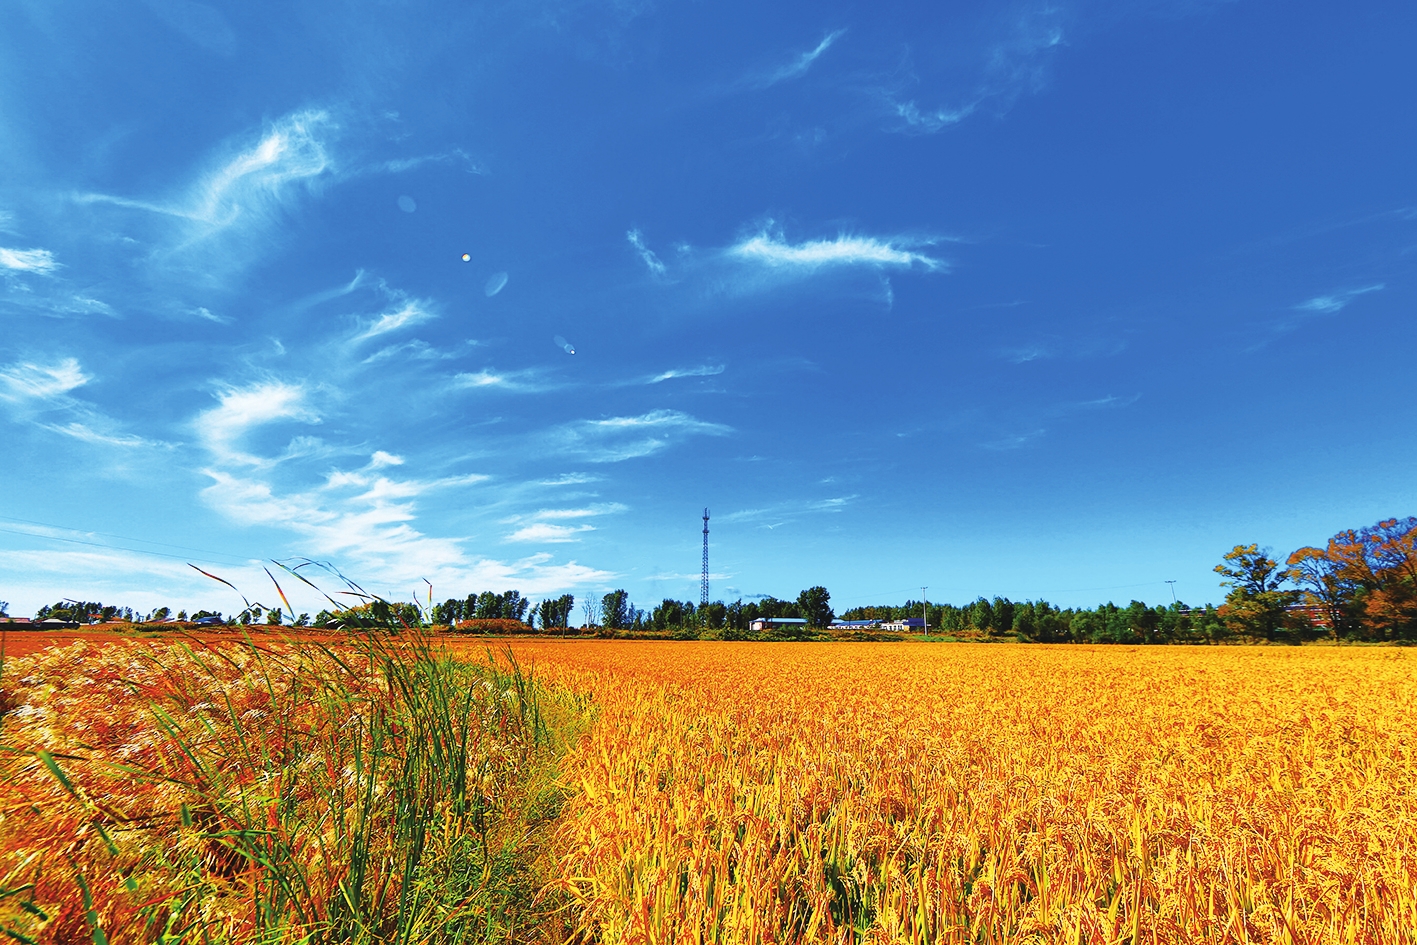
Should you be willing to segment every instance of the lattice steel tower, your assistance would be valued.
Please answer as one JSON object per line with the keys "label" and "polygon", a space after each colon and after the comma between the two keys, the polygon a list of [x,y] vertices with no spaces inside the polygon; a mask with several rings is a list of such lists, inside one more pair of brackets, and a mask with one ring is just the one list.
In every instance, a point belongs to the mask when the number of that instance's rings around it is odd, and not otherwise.
{"label": "lattice steel tower", "polygon": [[703,541],[700,610],[709,603],[709,529],[708,525],[710,516],[709,509],[705,507],[703,515]]}

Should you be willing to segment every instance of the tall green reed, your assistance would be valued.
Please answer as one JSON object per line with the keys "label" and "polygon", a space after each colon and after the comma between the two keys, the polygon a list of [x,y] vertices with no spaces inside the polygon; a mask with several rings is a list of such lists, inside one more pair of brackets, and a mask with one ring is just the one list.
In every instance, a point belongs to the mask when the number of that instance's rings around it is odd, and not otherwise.
{"label": "tall green reed", "polygon": [[[399,635],[364,633],[349,644],[197,644],[152,652],[130,687],[150,712],[152,737],[137,750],[52,754],[41,745],[13,746],[49,770],[81,820],[98,826],[108,847],[69,843],[71,875],[83,889],[87,939],[114,942],[474,942],[531,940],[551,909],[535,870],[543,826],[560,808],[554,761],[567,731],[576,725],[577,709],[556,703],[509,652],[477,662],[453,658],[416,630]],[[45,916],[63,912],[52,876],[28,897]],[[6,917],[13,937],[46,928],[33,916]],[[95,802],[107,790],[128,796]]]}

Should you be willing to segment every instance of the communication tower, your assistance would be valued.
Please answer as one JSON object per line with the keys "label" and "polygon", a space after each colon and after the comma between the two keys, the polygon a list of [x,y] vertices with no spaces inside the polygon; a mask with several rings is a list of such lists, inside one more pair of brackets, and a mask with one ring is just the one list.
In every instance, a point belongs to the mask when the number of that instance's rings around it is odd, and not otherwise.
{"label": "communication tower", "polygon": [[700,605],[701,611],[709,602],[709,520],[710,516],[709,509],[705,507],[703,515],[703,540]]}

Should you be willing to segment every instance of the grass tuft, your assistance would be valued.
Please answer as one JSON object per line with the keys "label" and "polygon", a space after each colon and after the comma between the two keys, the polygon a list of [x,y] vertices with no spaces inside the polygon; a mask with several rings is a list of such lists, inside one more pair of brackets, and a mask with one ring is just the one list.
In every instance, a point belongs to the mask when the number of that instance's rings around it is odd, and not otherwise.
{"label": "grass tuft", "polygon": [[5,715],[0,767],[0,933],[16,941],[342,943],[531,941],[553,933],[560,902],[545,894],[539,869],[543,839],[564,798],[557,781],[557,760],[584,711],[548,693],[509,653],[476,661],[452,658],[424,638],[370,634],[339,647],[290,642],[160,645],[125,641],[96,650],[83,643],[4,663],[0,680],[14,705]]}

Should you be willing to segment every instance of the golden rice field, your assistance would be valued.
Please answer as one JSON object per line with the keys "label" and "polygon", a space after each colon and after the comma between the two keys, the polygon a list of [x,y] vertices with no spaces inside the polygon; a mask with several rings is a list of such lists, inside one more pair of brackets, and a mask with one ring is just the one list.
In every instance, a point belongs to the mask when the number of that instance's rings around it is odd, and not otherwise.
{"label": "golden rice field", "polygon": [[595,696],[597,721],[571,758],[567,775],[575,792],[559,823],[560,873],[578,905],[583,938],[605,942],[1394,943],[1417,942],[1417,659],[1397,649],[1155,648],[939,645],[545,642],[516,645],[542,676]]}
{"label": "golden rice field", "polygon": [[1417,943],[1417,654],[1394,648],[1122,647],[834,643],[808,644],[518,640],[510,650],[541,684],[473,665],[483,648],[460,650],[469,665],[386,662],[282,645],[250,652],[86,643],[6,663],[0,760],[0,922],[10,939],[50,942],[180,942],[502,941],[676,943]]}

